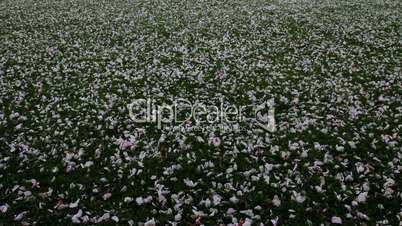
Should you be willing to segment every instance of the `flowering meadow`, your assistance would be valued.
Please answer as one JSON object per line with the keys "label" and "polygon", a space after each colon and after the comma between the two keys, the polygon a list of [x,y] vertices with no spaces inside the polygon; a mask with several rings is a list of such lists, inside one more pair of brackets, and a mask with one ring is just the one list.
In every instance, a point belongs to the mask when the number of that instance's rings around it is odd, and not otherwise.
{"label": "flowering meadow", "polygon": [[[0,225],[188,225],[402,225],[402,2],[398,0],[341,0],[337,1],[301,0],[98,0],[1,0],[0,5]],[[218,104],[223,100],[226,105],[254,106],[271,99],[274,104],[275,130],[269,131],[247,120],[215,123],[202,122],[192,119],[182,123],[163,123],[160,127],[153,121],[138,124],[129,115],[127,105],[138,99],[149,99],[158,104],[171,103],[174,99],[183,98],[194,103]],[[245,108],[244,114],[252,115],[252,108]]]}

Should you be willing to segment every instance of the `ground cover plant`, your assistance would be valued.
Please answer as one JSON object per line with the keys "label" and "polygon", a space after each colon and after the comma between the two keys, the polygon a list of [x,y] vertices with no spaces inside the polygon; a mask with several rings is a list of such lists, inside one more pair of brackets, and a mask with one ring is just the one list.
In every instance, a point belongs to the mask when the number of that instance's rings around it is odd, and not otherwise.
{"label": "ground cover plant", "polygon": [[[45,1],[21,0],[1,0],[0,5],[0,225],[66,225],[75,224],[136,225],[400,225],[402,220],[402,132],[402,3],[397,0],[284,1],[244,0],[215,1],[211,0],[121,0],[111,1],[67,0]],[[165,123],[160,129],[154,122],[138,123],[130,118],[127,105],[140,98],[150,98],[157,103],[171,103],[173,98],[183,98],[192,102],[219,104],[221,100],[237,106],[248,106],[274,99],[276,131],[268,131],[247,121],[225,123],[220,127],[191,120],[184,125]]]}

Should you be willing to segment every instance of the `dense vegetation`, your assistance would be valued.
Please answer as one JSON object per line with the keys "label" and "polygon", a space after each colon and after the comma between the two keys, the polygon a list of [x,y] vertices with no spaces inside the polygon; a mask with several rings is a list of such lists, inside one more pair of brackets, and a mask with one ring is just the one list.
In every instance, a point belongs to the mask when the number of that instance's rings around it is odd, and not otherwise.
{"label": "dense vegetation", "polygon": [[[342,0],[338,1],[189,0],[69,1],[2,0],[0,4],[0,225],[68,225],[73,223],[135,225],[188,225],[193,224],[224,225],[327,225],[334,224],[357,225],[399,225],[402,218],[402,139],[402,68],[402,2],[397,0],[383,1]],[[267,132],[245,122],[231,123],[239,130],[225,130],[189,121],[185,126],[169,123],[158,129],[154,123],[139,124],[131,121],[126,105],[137,98],[151,98],[159,103],[171,102],[174,97],[214,104],[223,99],[228,103],[240,106],[275,98],[276,132]]]}

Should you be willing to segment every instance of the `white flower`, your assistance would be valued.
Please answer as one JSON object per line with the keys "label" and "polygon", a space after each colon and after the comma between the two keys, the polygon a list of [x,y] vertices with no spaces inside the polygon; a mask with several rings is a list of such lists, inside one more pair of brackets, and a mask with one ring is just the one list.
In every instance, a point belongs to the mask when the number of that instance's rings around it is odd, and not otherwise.
{"label": "white flower", "polygon": [[82,215],[83,212],[80,208],[79,211],[74,215],[73,215],[71,219],[73,223],[81,223],[80,219],[79,219]]}
{"label": "white flower", "polygon": [[349,146],[353,149],[356,149],[357,148],[355,142],[351,141],[348,142]]}
{"label": "white flower", "polygon": [[17,221],[21,221],[25,216],[28,212],[29,211],[25,211],[20,213],[19,214],[14,216],[14,220]]}
{"label": "white flower", "polygon": [[370,184],[367,182],[365,182],[362,186],[363,190],[368,192],[370,189]]}
{"label": "white flower", "polygon": [[273,226],[276,226],[278,223],[279,218],[277,216],[275,219],[271,219],[271,224],[272,222]]}
{"label": "white flower", "polygon": [[152,196],[149,196],[143,199],[143,200],[145,204],[148,203],[150,203],[152,200],[153,199]]}
{"label": "white flower", "polygon": [[9,205],[7,204],[3,204],[5,205],[1,205],[0,208],[0,212],[2,213],[6,213],[8,209]]}
{"label": "white flower", "polygon": [[32,195],[32,192],[30,191],[26,191],[23,193],[25,197],[28,197]]}
{"label": "white flower", "polygon": [[216,147],[220,146],[221,142],[221,141],[219,137],[216,137],[212,138],[212,144]]}
{"label": "white flower", "polygon": [[209,208],[211,204],[211,201],[208,199],[204,201],[204,203],[205,207]]}
{"label": "white flower", "polygon": [[368,192],[362,192],[358,195],[357,200],[359,203],[363,203],[366,202],[368,194]]}
{"label": "white flower", "polygon": [[279,207],[281,205],[281,201],[277,195],[274,195],[274,198],[272,200],[273,205],[277,207]]}
{"label": "white flower", "polygon": [[299,203],[303,203],[304,202],[306,198],[299,193],[294,191],[293,190],[292,198],[293,200]]}
{"label": "white flower", "polygon": [[183,180],[186,186],[190,187],[194,187],[199,183],[194,183],[193,181],[188,179],[185,179]]}
{"label": "white flower", "polygon": [[89,220],[90,219],[89,216],[85,215],[81,217],[82,224],[83,223],[87,223]]}
{"label": "white flower", "polygon": [[83,165],[87,168],[90,168],[94,163],[92,161],[88,161]]}
{"label": "white flower", "polygon": [[176,214],[174,218],[176,222],[177,221],[181,221],[182,217],[183,216],[179,213],[177,214]]}
{"label": "white flower", "polygon": [[35,188],[40,188],[40,184],[36,179],[31,179],[30,181],[32,184],[32,186],[30,187]]}
{"label": "white flower", "polygon": [[322,150],[323,149],[322,145],[317,142],[314,142],[314,149],[317,150]]}
{"label": "white flower", "polygon": [[136,144],[134,138],[132,137],[131,139],[127,140],[125,140],[121,138],[117,139],[114,143],[119,146],[119,149],[124,151],[125,150],[129,150],[127,149],[131,150],[135,148],[136,146]]}
{"label": "white flower", "polygon": [[252,224],[252,220],[248,218],[246,218],[245,222],[241,225],[246,226],[251,226]]}
{"label": "white flower", "polygon": [[384,183],[384,187],[391,187],[395,185],[395,181],[391,178],[387,178],[386,182]]}
{"label": "white flower", "polygon": [[78,202],[79,204],[80,200],[79,198],[76,202],[72,203],[69,204],[69,208],[74,208],[78,207]]}
{"label": "white flower", "polygon": [[106,220],[110,219],[110,213],[104,213],[97,221],[98,223]]}
{"label": "white flower", "polygon": [[342,219],[340,217],[334,216],[331,218],[331,223],[336,224],[342,224]]}
{"label": "white flower", "polygon": [[231,215],[236,212],[236,210],[232,208],[229,208],[226,213],[229,215]]}
{"label": "white flower", "polygon": [[119,222],[119,218],[117,216],[114,216],[110,218],[115,222]]}
{"label": "white flower", "polygon": [[142,197],[137,197],[136,200],[137,205],[141,205],[144,204],[144,201]]}
{"label": "white flower", "polygon": [[365,214],[361,212],[360,213],[358,210],[357,215],[360,219],[369,220],[369,217]]}
{"label": "white flower", "polygon": [[193,209],[192,211],[194,215],[198,217],[203,217],[207,215],[202,211],[195,210]]}
{"label": "white flower", "polygon": [[340,146],[336,145],[336,150],[340,152],[344,151],[344,146]]}
{"label": "white flower", "polygon": [[133,201],[133,198],[129,197],[125,197],[124,200],[125,203],[129,203]]}
{"label": "white flower", "polygon": [[364,164],[362,163],[357,163],[356,166],[356,170],[359,174],[364,172],[365,170]]}
{"label": "white flower", "polygon": [[155,226],[156,224],[154,219],[152,219],[144,223],[144,226]]}
{"label": "white flower", "polygon": [[54,207],[54,209],[61,210],[68,207],[70,206],[68,204],[64,204],[60,199],[59,201]]}
{"label": "white flower", "polygon": [[104,199],[102,200],[106,200],[108,199],[113,195],[110,193],[105,193],[102,198]]}
{"label": "white flower", "polygon": [[215,206],[220,204],[222,199],[222,197],[220,195],[216,194],[215,193],[212,197],[213,205]]}
{"label": "white flower", "polygon": [[240,201],[239,200],[236,196],[233,196],[229,199],[232,203],[236,204]]}
{"label": "white flower", "polygon": [[254,215],[253,210],[249,209],[248,210],[244,210],[240,211],[240,213],[244,214],[252,218],[253,216],[254,218]]}

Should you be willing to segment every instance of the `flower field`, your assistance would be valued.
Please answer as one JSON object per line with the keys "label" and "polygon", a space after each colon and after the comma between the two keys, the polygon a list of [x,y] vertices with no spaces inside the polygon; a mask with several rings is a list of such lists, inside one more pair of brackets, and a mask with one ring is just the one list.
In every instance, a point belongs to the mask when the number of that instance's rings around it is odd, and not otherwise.
{"label": "flower field", "polygon": [[[301,0],[186,0],[118,0],[114,1],[74,0],[2,0],[0,4],[0,225],[230,225],[234,226],[267,225],[402,225],[402,2],[397,0],[341,0],[337,1]],[[154,105],[170,104],[179,98],[210,106],[256,106],[272,100],[273,104],[269,110],[275,119],[274,131],[248,120],[238,120],[209,123],[195,118],[180,123],[149,121],[140,124],[130,117],[128,105],[139,99],[151,99]],[[254,115],[252,107],[244,107],[239,115]]]}

